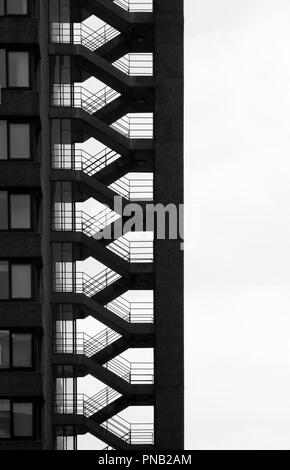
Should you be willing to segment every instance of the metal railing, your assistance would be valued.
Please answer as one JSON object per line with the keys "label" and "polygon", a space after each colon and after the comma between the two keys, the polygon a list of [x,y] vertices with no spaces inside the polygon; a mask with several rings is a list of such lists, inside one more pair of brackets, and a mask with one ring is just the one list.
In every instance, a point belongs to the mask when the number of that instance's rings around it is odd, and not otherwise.
{"label": "metal railing", "polygon": [[121,217],[110,209],[107,208],[92,217],[83,211],[78,211],[68,210],[64,207],[63,209],[56,209],[53,211],[52,226],[52,231],[60,231],[81,232],[90,237],[96,237],[98,233],[102,231],[106,227]]}
{"label": "metal railing", "polygon": [[106,328],[94,336],[93,337],[85,333],[81,332],[69,333],[71,332],[55,332],[55,354],[77,354],[84,355],[88,357],[91,357],[99,352],[119,339],[122,336],[113,330]]}
{"label": "metal railing", "polygon": [[85,273],[81,272],[71,273],[72,272],[67,273],[61,270],[55,270],[55,277],[54,288],[55,292],[68,293],[68,292],[75,293],[80,293],[85,295],[89,297],[93,297],[93,296],[113,283],[121,277],[121,276],[108,268],[103,271],[99,273],[95,276],[91,276]]}
{"label": "metal railing", "polygon": [[94,51],[106,44],[120,34],[120,32],[111,26],[107,24],[95,30],[91,28],[83,23],[51,23],[50,33],[51,43],[78,44],[82,45],[92,51]]}
{"label": "metal railing", "polygon": [[[97,393],[94,397],[89,397],[84,394],[60,394],[55,396],[54,411],[55,414],[77,415],[81,415],[87,418],[90,418],[99,411],[107,406],[121,396],[119,393],[112,389],[106,388]],[[150,445],[154,444],[154,427],[153,423],[131,423],[117,415],[104,422],[101,425],[104,429],[130,444],[145,444]]]}
{"label": "metal railing", "polygon": [[131,362],[122,357],[123,356],[119,356],[111,360],[104,365],[109,371],[117,375],[124,380],[131,384],[154,384],[154,364],[151,362]]}
{"label": "metal railing", "polygon": [[121,439],[126,442],[133,445],[154,445],[154,425],[151,423],[130,423],[119,416],[114,416],[104,423],[101,424],[101,426]]}
{"label": "metal railing", "polygon": [[114,66],[124,73],[130,76],[153,76],[153,53],[128,53],[113,63]]}
{"label": "metal railing", "polygon": [[105,148],[96,154],[92,155],[83,149],[76,148],[76,145],[66,144],[55,144],[52,149],[52,168],[54,169],[77,170],[82,171],[91,177],[122,156],[109,148]]}
{"label": "metal railing", "polygon": [[153,0],[115,0],[112,2],[119,6],[123,9],[130,12],[152,12],[153,10]]}
{"label": "metal railing", "polygon": [[153,201],[153,174],[150,174],[147,178],[143,176],[142,178],[138,177],[130,177],[126,176],[122,177],[110,185],[109,188],[123,197],[129,200],[148,201]]}
{"label": "metal railing", "polygon": [[107,86],[95,92],[90,91],[81,85],[69,84],[53,84],[51,99],[51,105],[57,107],[61,107],[80,108],[90,114],[93,114],[120,96],[120,93]]}
{"label": "metal railing", "polygon": [[116,390],[106,387],[92,397],[89,397],[85,394],[57,394],[55,398],[55,402],[54,409],[55,414],[73,414],[80,415],[84,416],[88,418],[107,406],[121,396]]}
{"label": "metal railing", "polygon": [[154,323],[154,306],[153,302],[130,302],[121,296],[106,305],[105,307],[118,316],[129,323]]}
{"label": "metal railing", "polygon": [[109,245],[108,244],[108,249],[110,250],[125,260],[131,263],[152,263],[154,260],[154,242],[145,240],[139,241],[130,241],[123,237],[116,240]]}
{"label": "metal railing", "polygon": [[140,114],[132,113],[124,116],[109,126],[121,134],[130,139],[153,139],[153,113]]}

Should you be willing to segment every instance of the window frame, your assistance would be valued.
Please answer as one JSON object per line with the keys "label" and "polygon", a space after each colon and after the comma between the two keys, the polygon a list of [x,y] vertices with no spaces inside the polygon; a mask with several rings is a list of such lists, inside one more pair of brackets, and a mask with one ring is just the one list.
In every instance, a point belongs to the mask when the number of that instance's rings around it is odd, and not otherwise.
{"label": "window frame", "polygon": [[[2,47],[4,48],[0,47],[5,51],[5,56],[6,78],[6,84],[5,88],[2,84],[2,90],[23,91],[32,89],[32,75],[33,71],[32,64],[31,52],[29,49],[15,48],[8,47],[8,48]],[[9,65],[9,53],[18,53],[16,52],[23,53],[27,53],[28,55],[28,86],[10,86],[9,83],[10,76]]]}
{"label": "window frame", "polygon": [[9,1],[10,0],[3,0],[4,4],[4,14],[2,15],[0,15],[0,18],[9,17],[15,18],[16,17],[26,17],[31,16],[31,4],[30,0],[27,0],[27,13],[23,14],[14,14],[8,13],[7,5]]}
{"label": "window frame", "polygon": [[[30,162],[34,160],[33,157],[34,152],[33,137],[34,139],[33,127],[32,123],[29,121],[0,119],[0,121],[6,122],[6,138],[7,154],[7,158],[5,159],[0,159],[0,162],[8,162],[6,161],[13,162]],[[16,124],[29,125],[29,140],[30,154],[29,158],[15,158],[11,157],[11,136],[10,127]]]}
{"label": "window frame", "polygon": [[[0,193],[5,192],[7,193],[7,201],[8,221],[8,225],[7,229],[0,229],[0,233],[9,231],[10,232],[32,232],[33,230],[33,196],[31,192],[25,192],[21,190],[18,191],[2,189],[0,187]],[[30,217],[29,221],[30,227],[28,228],[13,228],[11,225],[12,214],[11,205],[11,196],[29,196],[30,200]]]}
{"label": "window frame", "polygon": [[[9,331],[9,367],[0,368],[0,378],[2,371],[11,371],[9,370],[18,371],[32,371],[36,370],[36,337],[35,333],[31,330],[23,329],[10,329],[0,327],[0,333],[3,331]],[[31,366],[27,367],[14,367],[13,364],[14,353],[13,352],[13,334],[27,334],[31,335]]]}
{"label": "window frame", "polygon": [[[16,302],[30,302],[34,301],[36,292],[36,275],[35,266],[32,260],[28,259],[24,261],[23,258],[18,260],[19,259],[8,260],[10,259],[5,259],[1,258],[0,261],[8,263],[8,284],[9,282],[8,290],[8,298],[4,299],[0,298],[0,302],[7,302],[11,301]],[[12,265],[27,265],[31,267],[31,296],[23,298],[16,298],[12,296]]]}
{"label": "window frame", "polygon": [[[21,441],[29,441],[37,439],[37,405],[35,401],[31,398],[13,397],[14,398],[8,397],[0,397],[0,401],[2,400],[9,401],[9,408],[10,416],[9,420],[10,428],[10,437],[4,438],[0,438],[0,442]],[[32,436],[14,436],[14,421],[13,404],[23,404],[25,403],[32,404]]]}

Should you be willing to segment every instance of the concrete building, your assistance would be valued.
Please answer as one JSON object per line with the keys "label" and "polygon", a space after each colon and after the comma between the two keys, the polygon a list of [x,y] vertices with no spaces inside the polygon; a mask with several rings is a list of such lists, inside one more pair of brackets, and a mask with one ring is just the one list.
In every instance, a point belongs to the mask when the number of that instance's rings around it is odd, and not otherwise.
{"label": "concrete building", "polygon": [[[1,93],[0,116],[0,450],[23,450],[76,449],[80,436],[89,433],[110,449],[183,449],[183,256],[179,239],[169,239],[169,224],[166,220],[166,239],[158,239],[156,226],[152,234],[145,233],[145,216],[139,229],[129,230],[129,203],[136,203],[145,215],[148,204],[183,204],[183,0],[115,0],[0,0],[0,75]],[[153,410],[154,420],[142,423],[122,418],[123,411],[141,406]],[[80,379],[87,376],[96,379],[98,386],[93,394],[80,393]],[[152,362],[128,360],[127,351],[153,351]]]}

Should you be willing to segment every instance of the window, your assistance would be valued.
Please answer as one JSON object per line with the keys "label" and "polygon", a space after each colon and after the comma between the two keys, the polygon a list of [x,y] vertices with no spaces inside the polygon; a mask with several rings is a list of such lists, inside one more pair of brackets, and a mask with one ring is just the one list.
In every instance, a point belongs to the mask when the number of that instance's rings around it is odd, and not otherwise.
{"label": "window", "polygon": [[10,427],[11,429],[10,422],[10,400],[5,400],[1,399],[0,402],[0,439],[6,438],[10,438],[11,436]]}
{"label": "window", "polygon": [[28,11],[28,0],[0,0],[0,16],[9,15],[27,15]]}
{"label": "window", "polygon": [[11,123],[9,127],[10,131],[9,139],[10,143],[10,159],[30,159],[30,128],[29,124],[13,124]]}
{"label": "window", "polygon": [[12,264],[11,269],[12,294],[12,299],[26,299],[31,298],[31,265],[17,264]]}
{"label": "window", "polygon": [[0,84],[2,88],[6,88],[7,84],[7,80],[6,61],[6,50],[4,49],[0,49]]}
{"label": "window", "polygon": [[31,229],[31,196],[28,194],[19,194],[9,193],[6,191],[0,191],[0,230],[27,230]]}
{"label": "window", "polygon": [[29,52],[9,51],[8,54],[8,83],[9,87],[29,87]]}
{"label": "window", "polygon": [[0,83],[2,88],[26,88],[30,86],[29,73],[29,51],[8,51],[5,49],[0,49]]}
{"label": "window", "polygon": [[0,300],[7,300],[11,299],[15,300],[19,299],[23,300],[32,298],[32,266],[28,264],[11,263],[7,261],[0,261]]}
{"label": "window", "polygon": [[32,334],[28,333],[12,332],[8,330],[0,330],[0,369],[27,368],[32,368]]}
{"label": "window", "polygon": [[10,220],[11,229],[31,229],[31,211],[30,207],[31,201],[30,195],[18,194],[10,194],[10,214],[11,222]]}
{"label": "window", "polygon": [[0,160],[4,160],[11,159],[16,160],[31,159],[31,140],[30,136],[31,132],[31,127],[29,123],[10,123],[4,120],[0,120]]}
{"label": "window", "polygon": [[8,228],[8,195],[7,191],[0,191],[0,230],[7,230]]}
{"label": "window", "polygon": [[34,422],[33,424],[34,407],[32,402],[26,402],[16,401],[8,399],[0,399],[0,439],[9,439],[28,438],[32,438],[34,434]]}
{"label": "window", "polygon": [[6,261],[0,261],[0,299],[3,300],[8,300],[9,298],[9,263]]}
{"label": "window", "polygon": [[0,369],[6,369],[10,368],[10,332],[8,331],[0,331]]}
{"label": "window", "polygon": [[33,434],[33,407],[32,403],[13,403],[13,429],[15,437],[31,437]]}

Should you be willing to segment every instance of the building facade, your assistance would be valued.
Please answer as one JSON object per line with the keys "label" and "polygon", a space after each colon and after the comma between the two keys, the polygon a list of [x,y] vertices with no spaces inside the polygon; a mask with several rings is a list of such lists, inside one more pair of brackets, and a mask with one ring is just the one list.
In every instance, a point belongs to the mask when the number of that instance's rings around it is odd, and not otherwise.
{"label": "building facade", "polygon": [[[171,237],[169,216],[164,217],[164,236],[160,237],[152,204],[180,206],[183,202],[183,1],[176,0],[0,0],[0,77],[1,91],[0,114],[0,450],[74,450],[87,433],[95,437],[100,449],[183,449],[183,255],[180,236]],[[83,387],[89,376],[94,387],[93,394]],[[145,414],[142,423],[134,413],[137,408]],[[138,224],[133,227],[131,215],[138,212]],[[153,213],[153,223],[148,226],[146,216]]]}

